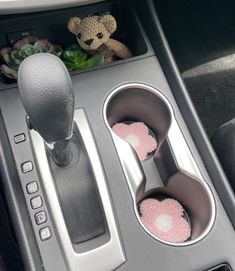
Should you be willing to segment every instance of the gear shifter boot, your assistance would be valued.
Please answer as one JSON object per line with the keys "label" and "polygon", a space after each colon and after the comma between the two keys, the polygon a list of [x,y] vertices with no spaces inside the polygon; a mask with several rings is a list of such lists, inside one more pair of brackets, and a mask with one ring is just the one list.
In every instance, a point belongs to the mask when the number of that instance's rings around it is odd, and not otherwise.
{"label": "gear shifter boot", "polygon": [[70,141],[70,149],[75,149],[72,161],[68,167],[59,167],[54,161],[50,154],[50,150],[48,150],[49,164],[54,178],[58,196],[60,201],[64,217],[71,241],[74,244],[79,244],[97,237],[105,233],[105,222],[104,213],[95,179],[87,156],[78,131],[77,131]]}

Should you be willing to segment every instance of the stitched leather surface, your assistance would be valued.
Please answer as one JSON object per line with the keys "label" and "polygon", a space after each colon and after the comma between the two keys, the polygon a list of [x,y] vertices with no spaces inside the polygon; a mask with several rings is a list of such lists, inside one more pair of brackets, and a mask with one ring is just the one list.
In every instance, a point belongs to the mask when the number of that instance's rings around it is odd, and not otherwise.
{"label": "stitched leather surface", "polygon": [[74,110],[74,94],[72,87],[71,79],[66,68],[61,60],[57,57],[51,54],[41,53],[28,57],[20,66],[18,74],[18,85],[22,101],[31,123],[34,129],[38,131],[47,143],[52,143],[67,138],[71,135],[72,129]]}

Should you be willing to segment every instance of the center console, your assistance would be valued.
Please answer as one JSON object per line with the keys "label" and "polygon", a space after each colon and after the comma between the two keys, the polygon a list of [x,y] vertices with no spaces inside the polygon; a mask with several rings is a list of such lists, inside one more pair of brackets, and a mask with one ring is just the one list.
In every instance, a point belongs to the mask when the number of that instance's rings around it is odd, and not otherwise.
{"label": "center console", "polygon": [[[30,72],[21,72],[18,84],[7,84],[3,79],[0,84],[0,124],[1,128],[0,141],[0,169],[4,187],[25,266],[25,270],[91,271],[132,270],[179,270],[183,271],[196,270],[235,270],[234,252],[235,248],[235,240],[234,229],[227,213],[228,209],[226,204],[222,204],[214,185],[218,187],[211,175],[194,139],[195,135],[188,125],[189,115],[184,115],[173,85],[163,61],[163,55],[157,55],[165,46],[160,34],[156,40],[150,33],[161,29],[155,13],[150,13],[151,1],[147,1],[143,6],[149,21],[145,18],[137,1],[126,3],[119,1],[103,1],[99,3],[84,3],[80,6],[37,13],[12,15],[7,20],[3,14],[0,26],[3,30],[0,38],[1,46],[5,46],[12,34],[21,35],[25,30],[36,32],[39,36],[45,34],[57,42],[68,44],[71,38],[65,29],[65,23],[70,16],[107,12],[114,13],[120,23],[120,27],[116,35],[127,43],[133,53],[133,57],[67,75],[63,74],[51,82],[42,79],[58,65],[50,66],[42,62],[45,55],[35,55],[41,61],[31,63],[30,68],[36,63],[39,70],[29,77]],[[175,242],[166,240],[153,234],[143,223],[140,212],[141,201],[151,198],[162,199],[169,196],[181,203],[185,210],[184,217],[189,222],[191,230],[190,237],[185,241]],[[143,122],[150,128],[158,143],[157,149],[145,161],[140,161],[132,147],[117,135],[112,128],[117,122]],[[65,166],[61,166],[58,160],[71,152],[73,157]],[[58,144],[56,160],[51,145],[69,140],[70,146]],[[70,83],[61,83],[63,78],[71,79]],[[63,93],[68,85],[72,88]],[[70,104],[64,104],[74,98]],[[58,97],[63,99],[57,103]],[[48,62],[53,63],[53,58]]]}

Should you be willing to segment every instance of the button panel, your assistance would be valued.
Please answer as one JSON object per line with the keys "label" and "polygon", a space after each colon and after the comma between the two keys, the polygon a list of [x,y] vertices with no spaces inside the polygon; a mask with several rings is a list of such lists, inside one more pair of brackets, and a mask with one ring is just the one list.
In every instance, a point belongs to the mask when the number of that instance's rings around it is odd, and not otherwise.
{"label": "button panel", "polygon": [[[7,134],[14,161],[18,175],[17,178],[10,178],[7,186],[11,185],[13,187],[11,193],[19,197],[19,202],[22,202],[22,208],[27,212],[22,212],[29,217],[24,217],[24,225],[21,226],[30,234],[25,237],[30,244],[30,248],[35,249],[40,262],[43,264],[45,270],[56,270],[65,271],[67,270],[57,237],[54,233],[54,225],[48,211],[47,201],[45,197],[40,178],[40,175],[36,166],[37,163],[34,156],[33,149],[30,143],[29,129],[25,120],[25,111],[19,98],[19,93],[16,91],[12,91],[11,95],[6,95],[6,100],[2,99],[2,103],[8,100],[8,106],[3,106],[2,110],[5,127],[3,138],[5,135],[5,131]],[[42,211],[44,211],[46,215],[46,221],[41,224],[37,224],[36,219],[36,214]],[[35,202],[34,198],[38,196],[41,196],[42,207],[35,209],[33,209],[31,204]],[[49,231],[47,230],[47,235],[42,233],[42,240],[39,231],[44,227],[49,227]],[[43,215],[42,217],[37,216],[37,221],[40,223],[45,220]],[[17,121],[12,114],[17,107]],[[21,187],[21,192],[19,195],[19,184]],[[51,258],[56,259],[51,262]],[[33,237],[33,240],[28,239]],[[23,201],[22,195],[25,199]]]}
{"label": "button panel", "polygon": [[28,183],[26,186],[27,192],[28,194],[32,194],[37,192],[39,190],[38,185],[36,181],[35,181]]}
{"label": "button panel", "polygon": [[22,173],[27,173],[32,171],[33,169],[33,163],[30,161],[26,161],[28,162],[24,162],[21,166]]}
{"label": "button panel", "polygon": [[[45,210],[40,211],[34,214],[34,221],[37,226],[39,226],[43,224],[47,224],[48,220],[46,210],[44,207]],[[33,211],[42,207],[43,207],[43,200],[41,195],[35,195],[34,197],[30,198],[29,197],[30,202],[30,206],[32,210]],[[43,228],[39,229],[38,234],[39,232],[39,238],[41,241],[45,241],[51,238],[52,234],[51,229],[48,225]],[[25,185],[27,194],[30,195],[34,194],[38,192],[39,192],[39,185],[38,181],[33,181],[29,182]],[[33,164],[30,160],[21,164],[21,172],[23,173],[27,173],[33,171]]]}
{"label": "button panel", "polygon": [[37,209],[41,207],[42,207],[43,204],[41,196],[37,196],[31,199],[31,205],[32,209]]}

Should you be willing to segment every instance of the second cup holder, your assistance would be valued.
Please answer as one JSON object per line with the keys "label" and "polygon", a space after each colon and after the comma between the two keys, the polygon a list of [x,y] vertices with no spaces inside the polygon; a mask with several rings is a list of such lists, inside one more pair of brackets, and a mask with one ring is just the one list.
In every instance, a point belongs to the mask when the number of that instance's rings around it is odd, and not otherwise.
{"label": "second cup holder", "polygon": [[[148,85],[136,83],[132,83],[123,85],[112,91],[106,100],[104,108],[104,117],[106,124],[112,135],[133,199],[134,206],[137,218],[144,229],[155,239],[171,245],[182,246],[192,244],[199,241],[206,236],[211,229],[213,225],[215,217],[215,202],[211,191],[203,178],[176,120],[172,106],[165,96],[161,94],[158,90]],[[136,147],[139,144],[147,144],[145,140],[140,140],[144,135],[150,139],[148,143],[156,139],[156,145],[149,150],[149,154],[142,158]]]}
{"label": "second cup holder", "polygon": [[107,120],[109,127],[111,128],[118,123],[139,122],[143,123],[153,132],[157,139],[159,146],[167,134],[167,133],[171,123],[171,115],[170,111],[168,107],[163,100],[159,96],[152,92],[146,90],[142,88],[126,88],[121,91],[116,93],[108,102],[106,109],[105,116]]}
{"label": "second cup holder", "polygon": [[[189,176],[182,172],[179,172],[170,177],[167,182],[166,187],[154,189],[155,190],[145,191],[143,198],[138,205],[138,209],[141,221],[152,236],[156,235],[158,237],[168,242],[187,244],[187,242],[192,242],[203,236],[210,223],[212,211],[209,197],[207,192],[201,183],[197,180]],[[159,222],[163,224],[162,232],[157,229],[154,231],[149,223],[153,223],[156,228],[158,221],[163,215],[164,219]],[[140,210],[142,205],[149,207],[149,210],[143,210],[149,218],[146,223],[144,220],[144,216]],[[150,198],[152,202],[148,203]]]}

